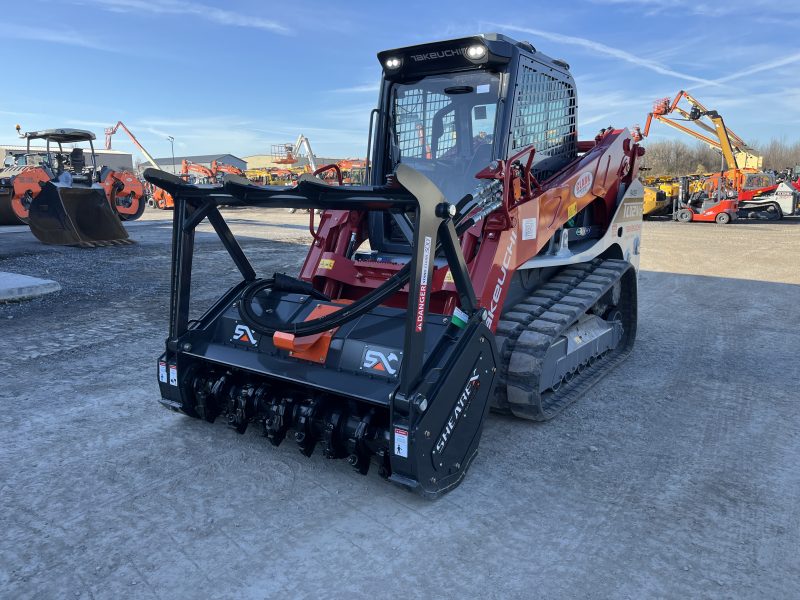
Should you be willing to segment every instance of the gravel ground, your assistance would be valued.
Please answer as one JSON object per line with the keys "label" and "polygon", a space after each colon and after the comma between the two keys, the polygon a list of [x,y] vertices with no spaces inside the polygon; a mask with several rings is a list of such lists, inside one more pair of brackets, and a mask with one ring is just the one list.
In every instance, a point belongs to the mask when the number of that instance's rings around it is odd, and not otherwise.
{"label": "gravel ground", "polygon": [[[480,452],[463,484],[437,502],[427,502],[370,474],[362,478],[343,462],[303,457],[290,442],[274,449],[252,429],[239,437],[221,422],[211,425],[166,411],[158,406],[155,364],[166,334],[169,224],[159,212],[129,226],[136,245],[95,250],[43,247],[23,230],[0,231],[0,269],[59,280],[64,290],[44,298],[0,307],[0,531],[0,598],[317,598],[321,597],[644,598],[800,598],[800,413],[797,409],[798,350],[800,346],[800,228],[795,222],[726,225],[645,223],[640,290],[640,331],[632,357],[553,422],[540,425],[492,415],[487,421]],[[244,248],[263,272],[298,269],[308,240],[304,216],[270,211],[227,211]],[[199,235],[196,304],[208,304],[234,275],[232,264],[211,235]]]}

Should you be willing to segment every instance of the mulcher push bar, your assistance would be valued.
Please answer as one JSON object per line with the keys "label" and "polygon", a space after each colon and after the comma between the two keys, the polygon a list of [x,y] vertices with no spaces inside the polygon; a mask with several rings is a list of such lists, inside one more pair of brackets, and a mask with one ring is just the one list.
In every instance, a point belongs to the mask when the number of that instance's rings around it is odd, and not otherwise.
{"label": "mulcher push bar", "polygon": [[[395,175],[402,187],[352,186],[330,186],[310,177],[303,177],[295,187],[257,186],[240,177],[227,177],[224,186],[192,185],[173,175],[156,169],[148,169],[143,173],[146,180],[170,193],[174,198],[172,291],[170,314],[170,341],[177,350],[178,339],[188,330],[188,312],[195,227],[207,217],[245,280],[234,289],[237,294],[243,285],[255,281],[255,271],[241,249],[217,208],[220,204],[258,207],[358,210],[416,211],[411,260],[391,278],[362,298],[326,317],[294,324],[285,331],[301,336],[324,332],[358,317],[387,300],[409,282],[409,288],[401,373],[395,404],[405,404],[422,371],[425,343],[425,323],[428,313],[434,262],[438,248],[443,248],[464,311],[471,316],[477,308],[477,302],[458,239],[463,229],[453,224],[454,206],[448,204],[438,188],[422,174],[400,163]],[[471,218],[462,224],[469,226]]]}

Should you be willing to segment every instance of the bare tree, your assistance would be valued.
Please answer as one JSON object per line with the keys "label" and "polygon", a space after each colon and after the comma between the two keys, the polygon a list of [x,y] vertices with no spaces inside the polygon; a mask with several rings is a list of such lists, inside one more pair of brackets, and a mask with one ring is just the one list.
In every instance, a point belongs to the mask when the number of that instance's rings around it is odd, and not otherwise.
{"label": "bare tree", "polygon": [[[646,152],[643,165],[648,169],[644,172],[649,176],[674,176],[707,173],[719,170],[722,165],[721,153],[700,142],[691,146],[679,140],[665,140],[646,143]],[[800,164],[800,142],[789,143],[784,140],[774,139],[765,144],[758,144],[754,146],[763,157],[763,169],[781,171]]]}

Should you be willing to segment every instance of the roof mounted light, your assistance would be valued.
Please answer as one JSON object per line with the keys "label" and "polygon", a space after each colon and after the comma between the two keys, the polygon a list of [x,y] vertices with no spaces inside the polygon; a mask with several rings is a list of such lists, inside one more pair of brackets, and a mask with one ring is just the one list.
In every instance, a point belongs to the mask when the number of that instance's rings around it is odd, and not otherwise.
{"label": "roof mounted light", "polygon": [[467,58],[471,60],[478,60],[482,59],[486,56],[487,52],[486,46],[480,44],[476,44],[468,47],[466,51]]}
{"label": "roof mounted light", "polygon": [[402,58],[392,57],[386,60],[384,64],[385,68],[392,71],[396,70],[400,68],[402,64]]}

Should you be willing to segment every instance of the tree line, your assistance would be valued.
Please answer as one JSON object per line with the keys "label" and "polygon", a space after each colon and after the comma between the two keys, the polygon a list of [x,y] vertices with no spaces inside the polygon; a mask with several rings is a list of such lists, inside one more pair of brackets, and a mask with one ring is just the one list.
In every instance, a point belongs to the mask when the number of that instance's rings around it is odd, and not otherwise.
{"label": "tree line", "polygon": [[[666,140],[645,143],[646,152],[642,166],[647,168],[641,172],[645,176],[673,176],[708,173],[720,170],[722,163],[721,153],[700,142],[692,146],[680,140]],[[765,144],[754,144],[753,146],[763,158],[763,169],[780,171],[800,165],[800,142],[791,143],[774,139]]]}

